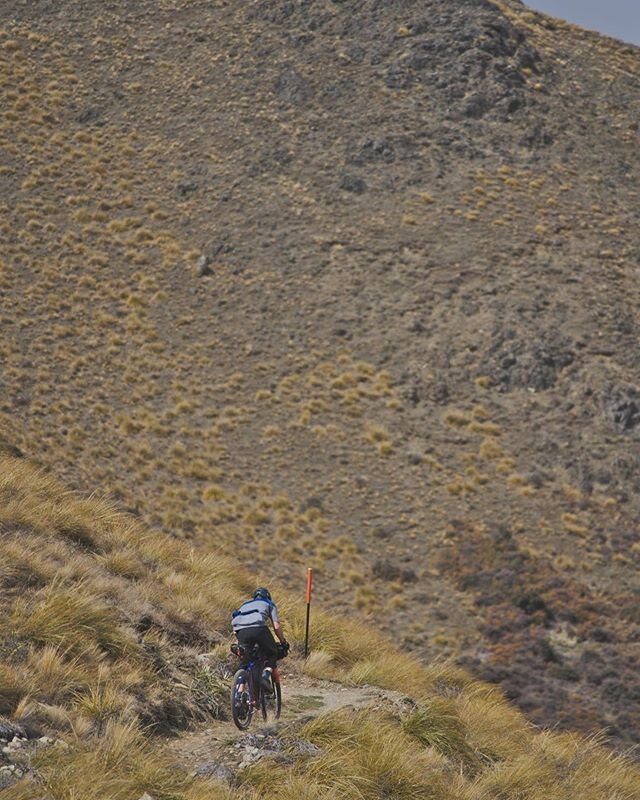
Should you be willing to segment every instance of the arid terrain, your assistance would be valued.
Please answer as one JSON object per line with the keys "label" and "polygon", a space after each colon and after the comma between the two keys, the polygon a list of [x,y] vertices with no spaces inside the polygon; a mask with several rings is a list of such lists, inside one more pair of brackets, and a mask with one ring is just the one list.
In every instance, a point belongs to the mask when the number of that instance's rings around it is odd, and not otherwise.
{"label": "arid terrain", "polygon": [[[155,531],[236,565],[275,590],[302,595],[306,565],[315,566],[318,607],[358,626],[363,619],[427,665],[446,657],[501,688],[536,725],[585,733],[605,729],[610,745],[623,750],[640,742],[640,565],[639,135],[640,50],[531,12],[515,0],[195,1],[3,0],[0,18],[0,410],[7,449],[16,447],[74,490],[107,498]],[[157,625],[204,647],[201,602],[188,602],[176,617]],[[133,581],[135,556],[125,553],[113,570]]]}

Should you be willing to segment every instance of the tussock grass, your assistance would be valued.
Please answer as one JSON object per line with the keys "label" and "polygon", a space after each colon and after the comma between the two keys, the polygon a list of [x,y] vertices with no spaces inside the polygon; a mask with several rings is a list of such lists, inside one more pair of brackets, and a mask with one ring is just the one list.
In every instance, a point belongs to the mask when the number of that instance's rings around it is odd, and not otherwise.
{"label": "tussock grass", "polygon": [[373,684],[389,689],[397,689],[411,686],[414,693],[425,686],[421,685],[424,675],[416,673],[414,659],[396,653],[383,651],[376,656],[361,660],[354,664],[348,674],[349,679],[358,685]]}
{"label": "tussock grass", "polygon": [[403,725],[404,732],[425,746],[433,748],[449,759],[458,761],[469,771],[477,771],[480,765],[480,759],[467,741],[465,726],[457,712],[455,704],[452,700],[441,698],[431,698],[426,703],[415,710],[405,721]]}
{"label": "tussock grass", "polygon": [[527,752],[530,747],[535,735],[534,729],[518,711],[507,703],[497,688],[470,684],[456,700],[456,709],[462,723],[468,732],[467,738],[471,747],[487,761],[508,760],[516,753]]}
{"label": "tussock grass", "polygon": [[15,668],[7,664],[0,664],[0,714],[7,716],[12,715],[28,692],[28,684],[20,677]]}
{"label": "tussock grass", "polygon": [[[418,747],[402,730],[398,720],[382,713],[344,711],[319,717],[303,728],[302,736],[322,749],[319,756],[297,764],[294,773],[299,770],[303,771],[308,787],[326,794],[316,796],[338,796],[355,800],[376,800],[383,797],[405,800],[452,798],[456,796],[452,789],[456,782],[447,772],[446,760],[434,750]],[[260,796],[288,798],[292,795],[280,793],[278,772],[271,765],[260,764],[249,771],[248,780],[258,791]]]}
{"label": "tussock grass", "polygon": [[67,646],[70,652],[80,653],[95,644],[106,654],[117,656],[131,653],[134,649],[134,639],[125,628],[119,624],[114,611],[98,598],[92,595],[84,584],[76,584],[71,589],[54,582],[30,598],[17,603],[11,622],[18,635],[39,644],[48,645]]}
{"label": "tussock grass", "polygon": [[30,650],[25,663],[25,677],[27,681],[28,696],[37,697],[40,702],[50,704],[63,703],[68,700],[81,695],[85,690],[89,690],[92,676],[86,666],[80,659],[62,651],[57,647],[49,645],[41,649],[34,646]]}
{"label": "tussock grass", "polygon": [[324,650],[317,649],[312,651],[306,661],[303,662],[302,669],[303,673],[311,677],[320,678],[333,678],[337,676],[338,672],[332,662],[332,656]]}
{"label": "tussock grass", "polygon": [[[38,794],[55,800],[139,798],[144,792],[166,800],[298,798],[476,800],[502,797],[523,800],[574,797],[576,788],[586,800],[606,797],[635,800],[640,784],[639,771],[624,759],[612,759],[597,741],[539,733],[493,688],[474,682],[464,671],[446,663],[423,666],[370,630],[316,610],[312,628],[312,657],[300,668],[308,675],[359,685],[372,684],[392,691],[378,709],[332,713],[318,718],[296,733],[320,747],[318,756],[293,756],[286,763],[261,762],[243,773],[240,786],[230,789],[208,780],[194,780],[165,762],[151,735],[154,730],[180,727],[217,710],[225,695],[225,673],[204,674],[193,657],[227,632],[229,612],[253,589],[253,582],[220,554],[197,552],[182,541],[151,530],[101,500],[78,498],[24,460],[0,455],[0,536],[6,557],[0,573],[7,630],[0,642],[0,714],[17,719],[27,717],[67,738],[69,748],[39,752],[33,759]],[[304,604],[285,596],[280,604],[288,638],[299,645],[304,639]],[[246,504],[278,514],[282,521],[299,519],[289,502],[276,498],[255,505],[256,487],[247,493]],[[8,800],[25,800],[34,796],[34,783],[25,779],[6,792]],[[307,525],[322,523],[322,515],[309,513]],[[215,652],[223,657],[227,647],[220,643]],[[76,524],[84,536],[69,534]],[[413,697],[413,702],[400,702],[402,695]]]}
{"label": "tussock grass", "polygon": [[[146,792],[157,798],[179,797],[183,800],[202,800],[213,797],[225,798],[231,796],[222,786],[212,781],[200,781],[193,785],[185,775],[170,767],[157,755],[151,751],[145,737],[135,724],[111,721],[107,724],[104,734],[84,742],[74,742],[73,746],[63,751],[55,747],[35,756],[33,766],[41,777],[38,782],[40,793],[56,800],[71,800],[78,798],[85,800],[128,800],[139,797]],[[5,792],[8,800],[33,800],[35,786],[29,781],[24,781]]]}

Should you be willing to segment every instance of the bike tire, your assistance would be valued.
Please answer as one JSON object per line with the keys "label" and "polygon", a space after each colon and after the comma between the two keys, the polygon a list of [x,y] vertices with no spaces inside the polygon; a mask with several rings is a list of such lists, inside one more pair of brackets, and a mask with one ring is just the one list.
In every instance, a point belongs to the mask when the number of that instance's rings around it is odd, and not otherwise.
{"label": "bike tire", "polygon": [[271,684],[272,690],[268,695],[261,689],[260,704],[263,718],[266,722],[271,709],[276,719],[280,718],[282,703],[282,695],[280,682],[271,676]]}
{"label": "bike tire", "polygon": [[282,694],[280,680],[274,681],[275,701],[275,718],[278,719],[280,718],[282,705]]}
{"label": "bike tire", "polygon": [[[249,675],[246,670],[240,669],[235,674],[232,683],[230,695],[232,718],[234,723],[239,730],[246,730],[250,725],[253,712],[250,695],[248,691],[249,683]],[[240,702],[238,695],[238,685],[245,684],[245,691],[249,696],[249,702]]]}
{"label": "bike tire", "polygon": [[267,722],[268,716],[268,708],[269,698],[267,694],[261,688],[260,695],[260,706],[263,720]]}

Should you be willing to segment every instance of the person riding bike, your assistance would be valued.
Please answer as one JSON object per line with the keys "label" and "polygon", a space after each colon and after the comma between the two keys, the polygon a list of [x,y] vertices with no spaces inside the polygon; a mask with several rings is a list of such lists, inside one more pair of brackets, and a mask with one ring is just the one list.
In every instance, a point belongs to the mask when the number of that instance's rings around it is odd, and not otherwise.
{"label": "person riding bike", "polygon": [[268,589],[260,587],[254,591],[252,599],[247,601],[232,613],[232,626],[240,645],[249,645],[258,644],[264,657],[264,667],[262,675],[262,681],[265,688],[271,688],[271,672],[276,667],[278,652],[276,643],[268,625],[270,621],[278,638],[282,645],[289,648],[278,618],[277,608]]}

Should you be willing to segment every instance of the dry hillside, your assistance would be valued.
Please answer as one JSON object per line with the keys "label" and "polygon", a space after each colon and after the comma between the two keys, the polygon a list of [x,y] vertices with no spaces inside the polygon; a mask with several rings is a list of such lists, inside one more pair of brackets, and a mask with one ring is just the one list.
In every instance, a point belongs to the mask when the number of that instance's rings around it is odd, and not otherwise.
{"label": "dry hillside", "polygon": [[[640,791],[640,772],[627,760],[613,757],[597,740],[539,731],[505,701],[495,687],[476,682],[456,667],[423,666],[370,631],[326,615],[314,614],[312,657],[305,663],[294,653],[284,671],[286,722],[238,741],[248,756],[240,768],[223,743],[230,738],[230,723],[219,723],[214,737],[211,722],[225,715],[230,670],[234,667],[228,651],[227,617],[253,584],[234,564],[154,530],[100,500],[78,497],[24,459],[5,452],[0,456],[1,624],[0,631],[0,788],[7,800],[137,800],[151,796],[157,800],[275,800],[344,798],[348,800],[488,800],[495,797],[634,800]],[[298,654],[304,629],[303,604],[280,594],[289,636]],[[341,701],[315,718],[306,713],[326,685]],[[183,757],[176,757],[181,741],[164,737],[207,720],[206,726],[182,739]],[[311,681],[317,688],[296,713],[300,683]],[[362,705],[374,686],[402,691],[377,691],[379,701]],[[206,666],[197,656],[209,649]]]}
{"label": "dry hillside", "polygon": [[[605,727],[618,748],[640,742],[638,574],[640,390],[638,340],[638,136],[639,50],[532,13],[515,0],[364,0],[311,2],[196,0],[4,0],[0,12],[0,410],[20,433],[13,442],[74,488],[109,498],[155,531],[194,545],[203,558],[226,555],[277,587],[298,588],[307,562],[317,569],[319,598],[328,610],[372,621],[424,661],[451,655],[481,678],[498,682],[535,723],[588,732]],[[201,604],[176,626],[199,625]]]}

